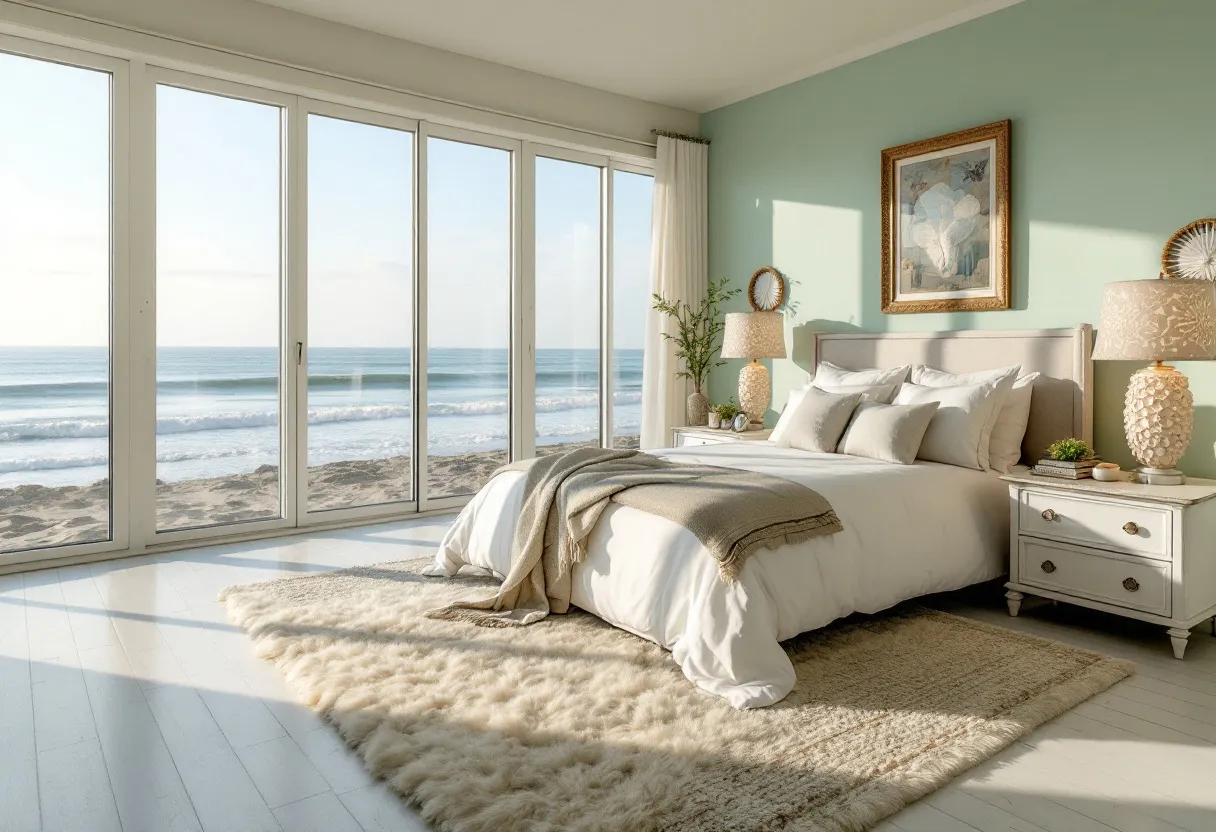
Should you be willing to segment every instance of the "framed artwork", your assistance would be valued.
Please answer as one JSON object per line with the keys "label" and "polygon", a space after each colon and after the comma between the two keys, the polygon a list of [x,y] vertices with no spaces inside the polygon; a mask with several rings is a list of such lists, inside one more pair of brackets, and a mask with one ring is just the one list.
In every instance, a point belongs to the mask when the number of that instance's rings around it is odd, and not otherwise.
{"label": "framed artwork", "polygon": [[882,313],[906,313],[999,310],[1011,308],[1011,281],[1009,257],[1010,180],[1009,161],[1010,122],[1006,120],[888,149],[882,151]]}

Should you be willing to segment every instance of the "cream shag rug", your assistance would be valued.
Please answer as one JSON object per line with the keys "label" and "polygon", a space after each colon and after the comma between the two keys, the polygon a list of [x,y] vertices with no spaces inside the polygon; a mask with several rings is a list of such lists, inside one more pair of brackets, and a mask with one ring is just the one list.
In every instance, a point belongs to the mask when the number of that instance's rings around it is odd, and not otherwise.
{"label": "cream shag rug", "polygon": [[328,718],[374,773],[412,803],[435,829],[457,832],[568,832],[864,830],[1134,670],[1128,662],[934,611],[919,609],[830,628],[788,643],[799,681],[787,699],[770,708],[740,712],[688,682],[665,650],[577,611],[524,628],[485,628],[424,618],[422,613],[462,597],[483,596],[496,582],[484,578],[432,579],[418,573],[425,559],[230,588],[221,595],[233,620],[249,632],[261,656],[274,662],[305,701]]}

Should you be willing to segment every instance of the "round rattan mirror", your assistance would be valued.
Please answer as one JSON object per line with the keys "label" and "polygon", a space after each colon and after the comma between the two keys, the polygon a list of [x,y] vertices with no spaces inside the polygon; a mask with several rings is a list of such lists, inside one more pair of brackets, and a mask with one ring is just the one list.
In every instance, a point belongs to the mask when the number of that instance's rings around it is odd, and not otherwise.
{"label": "round rattan mirror", "polygon": [[1188,279],[1216,280],[1216,218],[1207,218],[1194,221],[1180,229],[1167,241],[1162,254],[1162,266],[1164,275],[1169,278]]}
{"label": "round rattan mirror", "polygon": [[785,284],[782,276],[774,267],[766,266],[757,270],[751,278],[748,289],[748,298],[751,305],[756,311],[772,311],[780,307],[785,297]]}

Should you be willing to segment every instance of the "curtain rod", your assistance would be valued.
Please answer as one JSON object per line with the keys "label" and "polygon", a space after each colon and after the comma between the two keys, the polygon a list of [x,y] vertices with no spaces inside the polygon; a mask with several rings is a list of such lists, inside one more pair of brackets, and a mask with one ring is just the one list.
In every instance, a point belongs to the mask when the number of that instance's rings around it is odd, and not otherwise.
{"label": "curtain rod", "polygon": [[686,141],[694,143],[708,145],[711,143],[709,139],[683,134],[665,130],[653,129],[650,131],[652,135],[667,137],[672,139]]}

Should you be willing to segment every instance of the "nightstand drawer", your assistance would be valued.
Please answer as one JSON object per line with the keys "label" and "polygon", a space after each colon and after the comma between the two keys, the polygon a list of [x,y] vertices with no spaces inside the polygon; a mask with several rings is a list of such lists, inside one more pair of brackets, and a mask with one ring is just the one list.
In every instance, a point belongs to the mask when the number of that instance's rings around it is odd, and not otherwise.
{"label": "nightstand drawer", "polygon": [[1171,564],[1163,562],[1022,538],[1019,542],[1015,582],[1058,592],[1164,616],[1171,615]]}
{"label": "nightstand drawer", "polygon": [[1018,523],[1019,532],[1102,547],[1111,547],[1166,560],[1171,559],[1171,515],[1169,511],[1137,503],[1095,500],[1090,498],[1069,496],[1057,491],[1023,490],[1021,494]]}
{"label": "nightstand drawer", "polygon": [[677,447],[684,447],[722,444],[722,440],[706,437],[684,434],[677,434]]}

